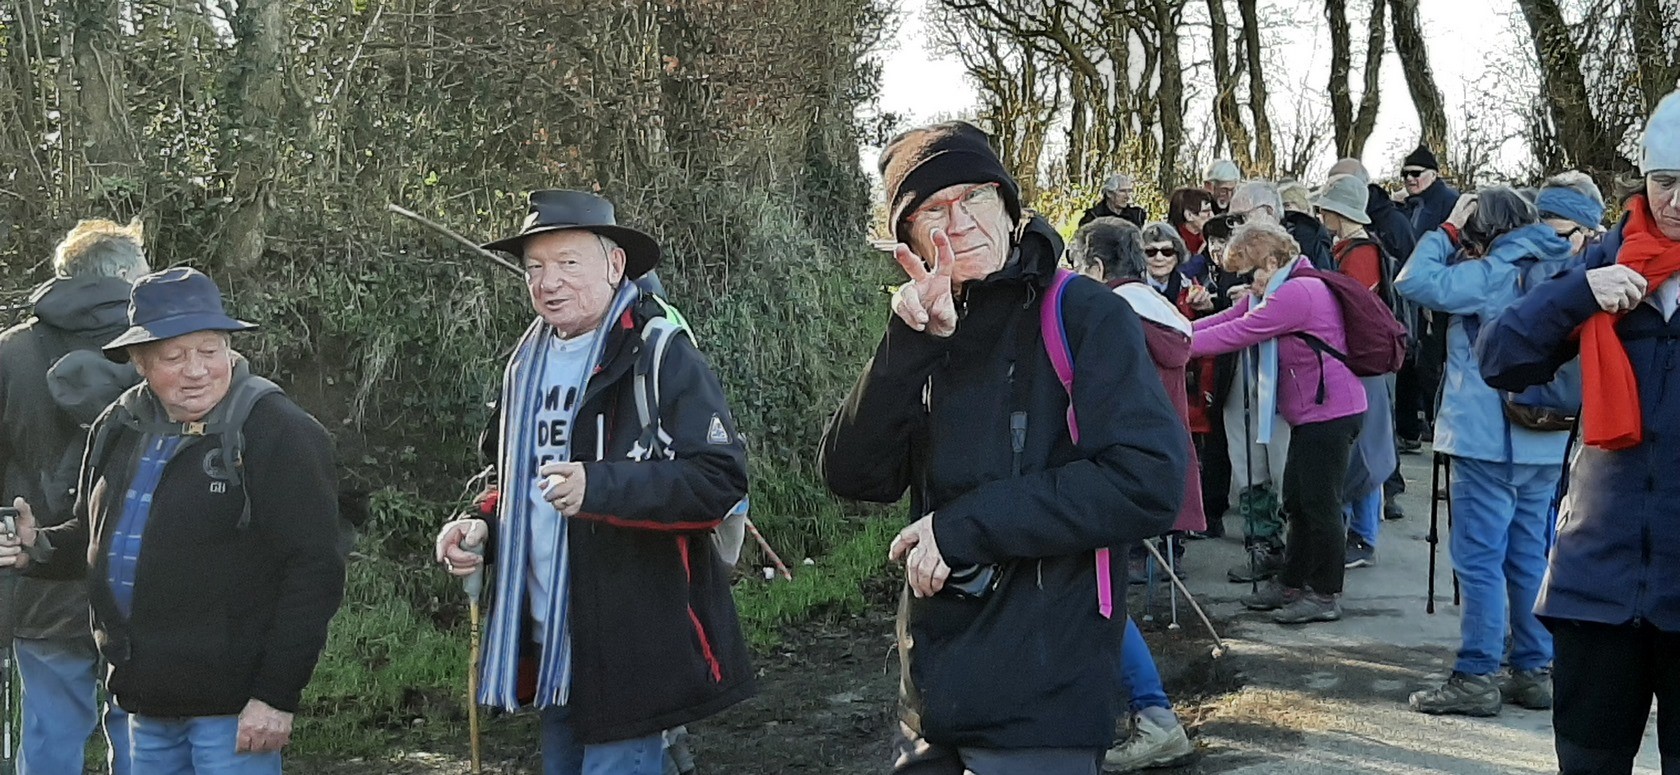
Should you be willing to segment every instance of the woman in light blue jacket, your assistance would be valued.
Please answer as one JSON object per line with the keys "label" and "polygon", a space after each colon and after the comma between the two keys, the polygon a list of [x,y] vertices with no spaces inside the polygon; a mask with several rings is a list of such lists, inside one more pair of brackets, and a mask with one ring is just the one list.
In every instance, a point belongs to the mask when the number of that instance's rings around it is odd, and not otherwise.
{"label": "woman in light blue jacket", "polygon": [[[1453,674],[1442,686],[1413,694],[1409,702],[1418,712],[1496,716],[1505,700],[1536,709],[1550,707],[1551,638],[1532,612],[1546,568],[1550,503],[1554,498],[1567,443],[1567,432],[1530,430],[1507,419],[1502,396],[1482,380],[1473,353],[1475,335],[1521,297],[1524,278],[1549,277],[1569,265],[1573,246],[1537,218],[1535,208],[1510,188],[1497,187],[1461,199],[1444,226],[1423,236],[1396,282],[1398,292],[1425,308],[1450,313],[1447,367],[1434,439],[1434,451],[1451,456],[1450,488],[1453,524],[1450,536],[1451,555],[1463,590],[1461,645]],[[1512,635],[1511,672],[1498,678],[1507,631]]]}

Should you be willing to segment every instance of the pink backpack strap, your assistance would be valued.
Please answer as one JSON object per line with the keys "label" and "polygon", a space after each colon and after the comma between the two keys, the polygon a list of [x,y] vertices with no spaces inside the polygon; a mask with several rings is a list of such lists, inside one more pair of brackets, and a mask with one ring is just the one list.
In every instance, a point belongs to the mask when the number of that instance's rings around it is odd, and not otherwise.
{"label": "pink backpack strap", "polygon": [[[1070,270],[1058,268],[1040,310],[1041,333],[1047,353],[1057,377],[1068,396],[1067,421],[1071,440],[1077,445],[1080,435],[1073,400],[1073,363],[1062,312],[1062,300],[1067,285],[1076,275]],[[1114,601],[1110,549],[1102,548],[1095,551],[1097,594],[1100,614],[1106,619],[1113,619]]]}
{"label": "pink backpack strap", "polygon": [[1047,353],[1057,377],[1069,398],[1067,421],[1071,439],[1077,444],[1080,436],[1076,415],[1073,404],[1073,364],[1062,313],[1062,300],[1067,285],[1076,275],[1069,270],[1058,268],[1045,299],[1040,308],[1040,320],[1041,332]]}

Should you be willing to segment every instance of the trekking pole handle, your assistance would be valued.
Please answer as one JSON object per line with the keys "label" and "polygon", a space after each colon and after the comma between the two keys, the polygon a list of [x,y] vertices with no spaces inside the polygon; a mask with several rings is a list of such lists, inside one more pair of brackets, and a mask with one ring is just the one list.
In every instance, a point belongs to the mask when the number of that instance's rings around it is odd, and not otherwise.
{"label": "trekking pole handle", "polygon": [[[463,587],[466,594],[474,603],[479,600],[482,594],[484,579],[484,569],[481,562],[474,571],[463,579]],[[471,547],[462,542],[461,549],[481,558],[484,554],[484,546],[482,542]]]}

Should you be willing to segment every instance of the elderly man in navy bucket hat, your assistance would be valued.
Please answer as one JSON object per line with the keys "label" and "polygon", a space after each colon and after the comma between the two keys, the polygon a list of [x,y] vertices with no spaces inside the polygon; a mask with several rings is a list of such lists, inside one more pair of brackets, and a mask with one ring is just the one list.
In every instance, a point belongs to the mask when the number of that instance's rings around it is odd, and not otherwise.
{"label": "elderly man in navy bucket hat", "polygon": [[251,374],[247,362],[231,348],[231,333],[256,328],[225,313],[220,292],[210,278],[190,268],[174,268],[142,277],[132,289],[127,330],[104,347],[108,354],[131,359],[144,381],[125,393],[94,422],[71,521],[38,530],[29,504],[19,498],[16,537],[0,539],[0,564],[48,578],[87,575],[96,640],[110,667],[108,686],[119,705],[131,713],[133,775],[278,775],[296,709],[326,641],[328,626],[342,599],[347,546],[340,540],[336,464],[332,444],[324,428],[267,380]]}

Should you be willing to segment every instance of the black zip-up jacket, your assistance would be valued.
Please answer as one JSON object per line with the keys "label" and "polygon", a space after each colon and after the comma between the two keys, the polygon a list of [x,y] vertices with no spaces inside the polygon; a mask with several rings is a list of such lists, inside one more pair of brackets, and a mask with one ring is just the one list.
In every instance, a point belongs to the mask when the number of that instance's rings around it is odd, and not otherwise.
{"label": "black zip-up jacket", "polygon": [[[1125,564],[1117,552],[1111,570],[1116,609],[1112,620],[1099,616],[1094,549],[1122,546],[1171,529],[1184,492],[1159,483],[1184,480],[1189,459],[1182,422],[1171,406],[1145,346],[1141,323],[1130,306],[1099,283],[1077,278],[1066,287],[1063,310],[1075,374],[1072,386],[1082,440],[1075,446],[1067,428],[1068,400],[1037,334],[1024,338],[1015,326],[1039,327],[1039,306],[1060,251],[1061,241],[1043,220],[1035,217],[1018,237],[1019,252],[1004,269],[965,288],[966,305],[955,334],[945,340],[914,331],[895,317],[853,391],[827,426],[820,464],[829,487],[840,496],[890,504],[910,490],[913,518],[932,511],[935,541],[949,566],[1000,563],[1005,570],[997,587],[984,598],[902,596],[899,619],[904,721],[928,740],[945,746],[1106,748],[1125,704],[1115,668],[1124,627]],[[1009,422],[1014,411],[1026,411],[1027,426],[1017,476]],[[1024,406],[1014,406],[1013,379],[1026,380]]]}
{"label": "black zip-up jacket", "polygon": [[[42,532],[52,547],[52,558],[32,572],[63,577],[87,573],[96,639],[112,670],[108,684],[119,705],[131,713],[164,717],[233,715],[254,698],[282,711],[295,712],[327,638],[328,626],[343,597],[347,546],[340,541],[336,460],[326,429],[282,393],[260,398],[244,423],[242,484],[232,484],[222,467],[220,434],[185,439],[166,464],[152,502],[136,573],[131,617],[119,613],[108,580],[108,556],[128,485],[138,461],[139,432],[120,430],[101,468],[84,474],[74,520]],[[120,398],[140,420],[164,418],[143,383]],[[238,528],[248,498],[252,515],[248,527]],[[109,409],[94,426],[112,421]]]}
{"label": "black zip-up jacket", "polygon": [[1105,198],[1100,200],[1094,205],[1087,209],[1078,222],[1078,226],[1083,226],[1101,217],[1117,217],[1132,223],[1140,228],[1147,223],[1147,212],[1142,208],[1135,205],[1128,205],[1116,211],[1111,208]]}
{"label": "black zip-up jacket", "polygon": [[[35,316],[0,334],[0,473],[3,483],[0,499],[8,507],[16,496],[28,501],[40,526],[58,525],[72,518],[73,490],[48,494],[47,489],[74,483],[56,478],[55,470],[85,438],[86,430],[60,409],[50,393],[46,376],[55,359],[67,349],[98,349],[126,329],[130,282],[116,277],[57,278],[41,286],[33,296]],[[87,639],[91,637],[85,584],[74,580],[53,580],[26,576],[16,579],[14,622],[16,636],[31,639]]]}
{"label": "black zip-up jacket", "polygon": [[[628,457],[642,430],[635,403],[633,371],[642,345],[641,331],[650,317],[662,314],[658,304],[646,297],[623,318],[613,322],[602,363],[589,381],[573,427],[573,460],[585,462],[585,495],[579,515],[567,522],[571,571],[569,611],[573,648],[570,724],[580,743],[597,744],[646,736],[708,717],[755,694],[755,681],[731,592],[731,570],[716,553],[710,532],[747,492],[746,452],[718,379],[704,356],[685,335],[671,338],[661,370],[659,421],[671,437],[672,460],[637,462]],[[494,419],[483,450],[497,460]],[[598,424],[606,430],[604,459],[596,460]],[[502,497],[526,497],[510,483],[502,482]]]}

